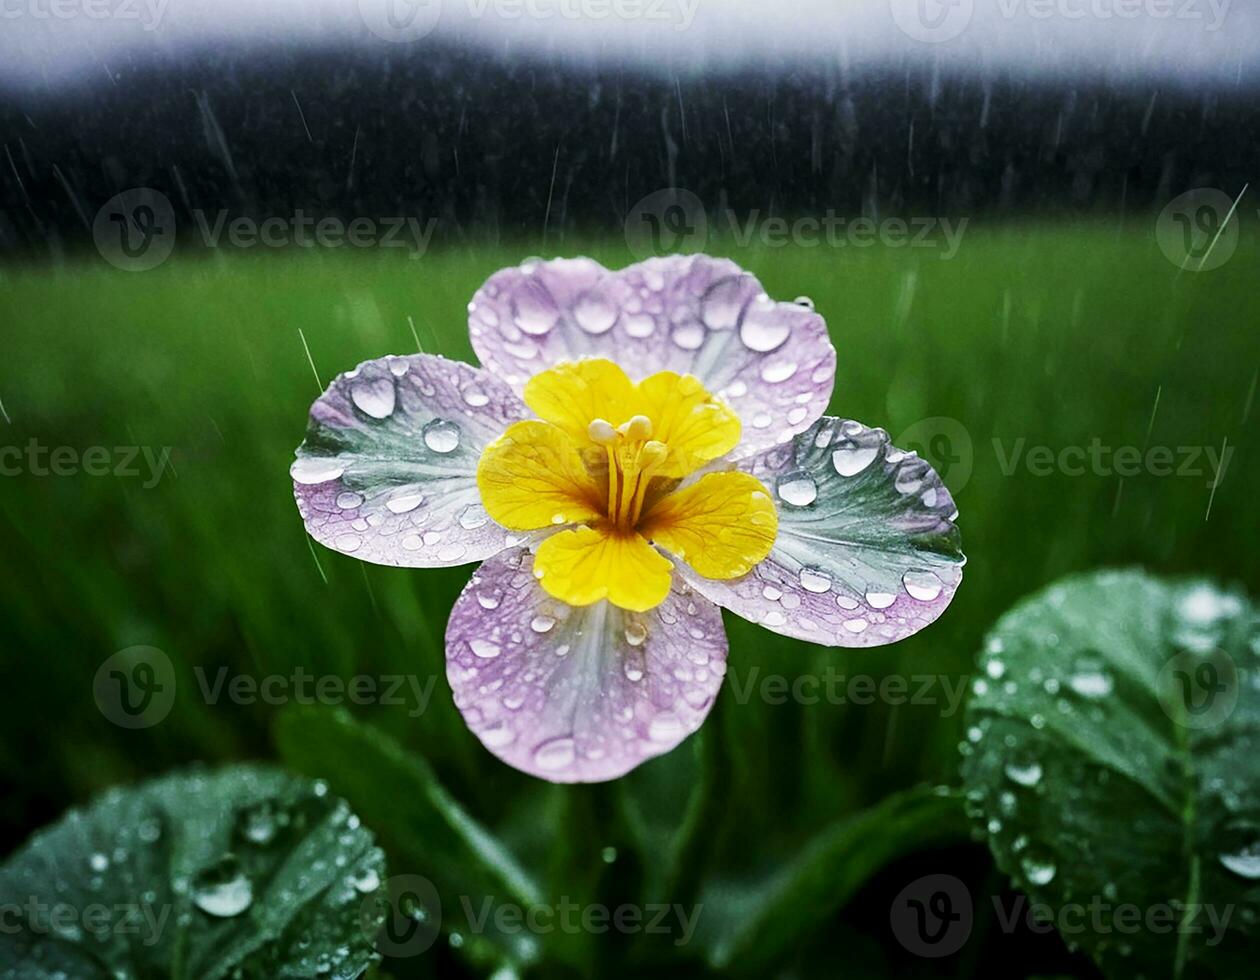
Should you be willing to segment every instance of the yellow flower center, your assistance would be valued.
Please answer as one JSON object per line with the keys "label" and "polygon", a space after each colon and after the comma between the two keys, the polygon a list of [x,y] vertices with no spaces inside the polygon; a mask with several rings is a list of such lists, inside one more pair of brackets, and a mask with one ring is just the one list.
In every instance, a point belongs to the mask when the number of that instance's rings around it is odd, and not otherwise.
{"label": "yellow flower center", "polygon": [[616,428],[605,419],[595,419],[588,425],[588,433],[592,442],[605,447],[607,469],[607,518],[616,530],[624,532],[637,526],[652,477],[665,461],[669,451],[665,443],[652,439],[653,427],[650,419],[643,415],[636,415]]}
{"label": "yellow flower center", "polygon": [[492,518],[510,530],[527,531],[570,525],[542,541],[535,556],[534,572],[549,595],[575,606],[606,599],[624,608],[643,612],[664,601],[672,582],[672,562],[652,546],[657,544],[710,578],[739,578],[768,554],[777,532],[777,512],[763,484],[743,472],[712,472],[688,483],[686,477],[735,448],[740,436],[739,419],[692,376],[663,371],[635,384],[612,362],[599,359],[562,364],[533,377],[525,388],[524,398],[540,419],[515,423],[484,451],[476,472],[483,503]]}

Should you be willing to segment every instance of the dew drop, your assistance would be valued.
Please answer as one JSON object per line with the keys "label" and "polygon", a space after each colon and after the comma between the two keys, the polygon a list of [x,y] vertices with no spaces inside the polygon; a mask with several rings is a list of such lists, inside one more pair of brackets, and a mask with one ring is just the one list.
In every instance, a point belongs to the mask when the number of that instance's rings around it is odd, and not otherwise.
{"label": "dew drop", "polygon": [[848,446],[835,450],[832,454],[833,467],[840,476],[847,477],[855,476],[869,467],[878,454],[878,447],[852,446]]}
{"label": "dew drop", "polygon": [[943,586],[939,578],[935,573],[925,570],[913,570],[905,573],[903,577],[903,583],[910,596],[919,601],[929,602],[938,598],[941,593]]}
{"label": "dew drop", "polygon": [[534,755],[534,762],[541,769],[548,771],[555,771],[563,769],[572,764],[575,758],[575,745],[572,737],[561,737],[544,742],[535,748]]}
{"label": "dew drop", "polygon": [[387,418],[393,413],[396,405],[396,395],[393,381],[388,378],[381,377],[358,382],[351,387],[351,399],[355,406],[370,417],[380,420]]}
{"label": "dew drop", "polygon": [[1104,698],[1111,693],[1114,685],[1112,677],[1106,672],[1099,661],[1091,659],[1084,659],[1076,663],[1074,671],[1068,679],[1068,685],[1076,694],[1088,699]]}
{"label": "dew drop", "polygon": [[554,626],[556,622],[555,618],[548,615],[540,614],[532,619],[530,626],[533,631],[541,634],[549,632]]}
{"label": "dew drop", "polygon": [[501,652],[501,647],[490,641],[478,638],[469,641],[469,646],[472,652],[478,657],[484,659],[492,659],[498,657]]}
{"label": "dew drop", "polygon": [[385,503],[386,508],[392,513],[401,514],[409,512],[417,508],[425,500],[420,492],[408,491],[389,498]]}
{"label": "dew drop", "polygon": [[305,485],[315,485],[338,479],[344,472],[345,467],[343,462],[336,458],[311,456],[305,456],[297,459],[290,467],[290,476],[295,482]]}
{"label": "dew drop", "polygon": [[762,366],[760,372],[761,377],[766,383],[777,384],[789,379],[797,372],[797,363],[784,360],[766,361]]}
{"label": "dew drop", "polygon": [[1253,880],[1260,879],[1260,838],[1243,848],[1227,853],[1222,853],[1219,857],[1221,864],[1230,871],[1242,877]]}
{"label": "dew drop", "polygon": [[1052,862],[1035,857],[1031,854],[1026,854],[1021,861],[1021,866],[1026,877],[1031,884],[1039,886],[1047,885],[1055,878],[1057,871],[1056,867]]}
{"label": "dew drop", "polygon": [[781,478],[777,486],[777,492],[781,499],[794,506],[801,507],[807,506],[816,500],[818,492],[816,482],[806,473],[794,473]]}
{"label": "dew drop", "polygon": [[865,600],[870,607],[877,610],[881,610],[889,607],[897,600],[894,594],[879,592],[868,592],[865,596]]}
{"label": "dew drop", "polygon": [[1040,781],[1042,774],[1042,768],[1037,762],[1033,761],[1025,764],[1010,762],[1003,768],[1006,776],[1014,782],[1025,787],[1033,787]]}
{"label": "dew drop", "polygon": [[234,857],[226,857],[215,865],[202,871],[198,876],[194,886],[193,903],[206,914],[221,918],[229,918],[240,914],[250,907],[253,897],[252,885]]}
{"label": "dew drop", "polygon": [[617,311],[607,298],[595,293],[588,293],[579,298],[574,308],[574,318],[580,328],[592,335],[601,335],[611,329],[617,318]]}
{"label": "dew drop", "polygon": [[351,491],[345,491],[337,495],[336,504],[339,509],[348,510],[354,509],[362,505],[364,498],[358,493]]}
{"label": "dew drop", "polygon": [[786,317],[778,311],[775,303],[766,296],[762,296],[751,304],[739,329],[740,340],[751,350],[763,353],[771,352],[784,344],[790,333],[790,323]]}
{"label": "dew drop", "polygon": [[832,585],[832,580],[829,574],[818,569],[802,568],[799,575],[799,580],[802,588],[812,593],[820,594],[828,592]]}
{"label": "dew drop", "polygon": [[512,304],[514,322],[521,331],[534,336],[541,336],[551,332],[559,318],[559,311],[544,290],[540,287],[524,287],[513,297]]}
{"label": "dew drop", "polygon": [[434,419],[425,425],[422,431],[423,442],[431,451],[444,454],[452,452],[458,447],[460,438],[460,430],[454,423],[441,419]]}
{"label": "dew drop", "polygon": [[629,645],[637,647],[643,644],[647,636],[647,629],[642,622],[636,620],[626,624],[624,633],[626,641]]}

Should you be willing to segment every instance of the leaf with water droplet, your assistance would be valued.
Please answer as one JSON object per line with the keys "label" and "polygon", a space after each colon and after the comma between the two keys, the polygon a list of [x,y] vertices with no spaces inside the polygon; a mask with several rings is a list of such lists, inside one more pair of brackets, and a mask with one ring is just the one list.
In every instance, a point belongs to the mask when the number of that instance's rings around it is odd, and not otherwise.
{"label": "leaf with water droplet", "polygon": [[[301,964],[316,959],[328,962],[338,977],[358,976],[374,961],[374,928],[365,928],[352,874],[384,877],[384,857],[341,799],[319,791],[316,784],[267,767],[237,767],[219,771],[189,770],[133,787],[112,790],[36,835],[0,869],[0,906],[23,909],[17,930],[0,929],[0,976],[102,978],[162,976],[256,980],[303,975]],[[89,916],[89,908],[106,911],[104,920]]]}
{"label": "leaf with water droplet", "polygon": [[[1260,660],[1253,646],[1259,621],[1247,600],[1203,582],[1166,582],[1135,572],[1107,572],[1065,580],[1023,602],[1000,620],[985,644],[979,669],[991,682],[974,685],[966,724],[980,736],[965,743],[963,773],[973,814],[1001,866],[1033,899],[1055,909],[1100,902],[1104,912],[1067,938],[1083,946],[1111,976],[1238,976],[1251,974],[1260,891],[1260,687],[1241,679],[1257,676]],[[1168,920],[1168,928],[1127,930],[1122,945],[1117,909],[1126,905]],[[1196,920],[1183,919],[1182,906],[1212,906],[1219,928],[1199,909]]]}

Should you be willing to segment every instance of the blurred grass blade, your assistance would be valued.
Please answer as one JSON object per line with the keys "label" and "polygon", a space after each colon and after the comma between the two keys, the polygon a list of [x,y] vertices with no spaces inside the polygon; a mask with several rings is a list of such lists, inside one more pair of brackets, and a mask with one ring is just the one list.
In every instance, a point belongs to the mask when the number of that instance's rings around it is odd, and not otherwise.
{"label": "blurred grass blade", "polygon": [[441,896],[442,929],[462,936],[464,953],[474,960],[497,964],[505,954],[513,963],[530,963],[537,955],[537,940],[525,933],[506,934],[495,929],[495,909],[502,905],[525,909],[542,902],[542,891],[505,845],[482,826],[445,790],[425,760],[374,728],[358,722],[347,711],[302,707],[284,712],[277,723],[276,736],[281,757],[296,770],[326,779],[336,792],[351,802],[366,824],[374,829],[393,860],[392,871],[429,878]]}
{"label": "blurred grass blade", "polygon": [[920,787],[890,796],[872,807],[825,830],[804,847],[792,861],[768,877],[754,882],[713,881],[704,889],[698,939],[705,945],[709,962],[715,968],[741,973],[760,973],[849,900],[877,872],[892,860],[927,846],[967,839],[967,823],[960,796],[941,789]]}

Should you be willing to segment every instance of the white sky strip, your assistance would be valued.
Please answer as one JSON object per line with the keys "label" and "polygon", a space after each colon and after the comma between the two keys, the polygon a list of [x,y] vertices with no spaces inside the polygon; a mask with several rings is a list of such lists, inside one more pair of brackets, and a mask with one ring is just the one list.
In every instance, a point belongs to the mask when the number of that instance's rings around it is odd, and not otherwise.
{"label": "white sky strip", "polygon": [[689,73],[762,65],[805,66],[812,62],[855,68],[895,61],[1070,78],[1074,74],[1150,77],[1201,85],[1230,86],[1253,80],[1260,57],[1260,4],[1247,0],[793,0],[789,7],[760,0],[0,0],[0,84],[37,89],[82,77],[118,84],[118,71],[134,59],[175,58],[201,48],[356,44],[420,58],[433,43],[463,44],[524,57],[531,55],[618,62]]}

